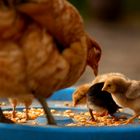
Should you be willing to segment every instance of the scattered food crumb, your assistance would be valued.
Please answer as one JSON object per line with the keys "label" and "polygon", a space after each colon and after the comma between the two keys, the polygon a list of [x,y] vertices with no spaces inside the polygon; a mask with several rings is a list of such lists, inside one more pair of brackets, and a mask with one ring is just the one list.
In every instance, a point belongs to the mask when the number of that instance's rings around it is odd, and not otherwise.
{"label": "scattered food crumb", "polygon": [[[109,116],[100,116],[95,113],[93,113],[94,117],[95,117],[95,121],[93,121],[90,119],[90,115],[89,112],[79,112],[68,109],[69,110],[60,111],[53,109],[51,109],[52,114],[58,116],[68,117],[72,119],[73,121],[73,123],[69,123],[64,126],[66,126],[70,127],[71,126],[103,126],[116,126],[126,124],[124,123],[127,118],[125,115],[120,115],[116,120],[115,118],[108,115]],[[24,124],[28,122],[28,120],[26,120],[25,109],[22,110],[24,111],[17,111],[16,116],[16,118],[12,118],[12,111],[4,111],[4,115],[8,118],[12,120],[16,123]],[[29,110],[29,119],[33,121],[30,122],[30,125],[39,125],[34,120],[38,117],[44,115],[44,113],[43,109],[39,108],[32,108],[30,109]]]}
{"label": "scattered food crumb", "polygon": [[0,106],[6,106],[6,103],[4,102],[0,102]]}

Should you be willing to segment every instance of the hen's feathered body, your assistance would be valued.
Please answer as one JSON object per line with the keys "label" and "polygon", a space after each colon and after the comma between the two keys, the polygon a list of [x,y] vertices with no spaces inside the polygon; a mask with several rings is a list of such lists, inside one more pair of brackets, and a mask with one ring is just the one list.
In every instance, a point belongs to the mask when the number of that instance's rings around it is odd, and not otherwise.
{"label": "hen's feathered body", "polygon": [[23,98],[21,97],[27,94],[34,94],[38,99],[39,97],[48,98],[56,90],[70,86],[75,83],[84,71],[87,64],[93,68],[95,75],[98,71],[98,64],[101,54],[101,50],[97,43],[90,38],[85,31],[83,26],[83,22],[78,12],[68,1],[62,0],[33,0],[35,1],[29,0],[25,2],[13,0],[13,1],[8,0],[6,1],[0,1],[0,20],[2,21],[0,24],[0,97]]}

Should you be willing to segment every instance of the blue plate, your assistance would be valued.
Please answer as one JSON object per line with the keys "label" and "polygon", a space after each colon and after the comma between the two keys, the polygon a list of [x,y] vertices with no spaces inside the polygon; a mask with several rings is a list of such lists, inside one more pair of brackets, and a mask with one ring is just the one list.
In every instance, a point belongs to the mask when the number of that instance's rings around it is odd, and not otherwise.
{"label": "blue plate", "polygon": [[[63,125],[74,121],[69,118],[65,117],[55,117],[56,120],[59,125],[60,126],[52,126],[48,125],[44,126],[32,126],[26,125],[8,124],[4,124],[0,123],[0,140],[12,140],[10,139],[17,140],[50,140],[48,139],[55,140],[82,140],[121,140],[121,139],[125,140],[125,139],[129,140],[133,139],[134,140],[139,140],[140,138],[140,127],[137,123],[137,125],[129,125],[113,127],[104,127],[106,126],[98,127],[93,127],[95,126],[89,127],[64,127]],[[58,100],[61,101],[69,101],[71,100],[71,96],[75,88],[69,88],[58,91],[49,99],[49,102]],[[44,117],[39,117],[36,121],[43,124],[45,120],[44,121]],[[55,109],[62,110],[66,108],[59,108],[55,107]],[[77,109],[73,108],[71,108],[75,110]],[[80,111],[79,109],[76,111]]]}

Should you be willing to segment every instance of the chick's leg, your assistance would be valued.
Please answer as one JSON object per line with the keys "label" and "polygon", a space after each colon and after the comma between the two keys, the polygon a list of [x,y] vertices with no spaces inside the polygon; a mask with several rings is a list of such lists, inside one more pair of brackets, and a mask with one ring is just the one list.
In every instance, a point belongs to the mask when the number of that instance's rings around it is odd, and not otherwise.
{"label": "chick's leg", "polygon": [[137,118],[140,114],[135,114],[135,115],[126,120],[124,124],[128,124],[133,122],[135,118]]}
{"label": "chick's leg", "polygon": [[0,109],[0,122],[3,123],[15,123],[13,121],[5,117],[3,113],[1,107]]}
{"label": "chick's leg", "polygon": [[89,109],[89,112],[91,116],[91,120],[94,121],[95,121],[95,118],[94,117],[91,109]]}
{"label": "chick's leg", "polygon": [[45,98],[39,95],[34,94],[34,95],[40,103],[42,106],[44,110],[46,117],[48,121],[48,124],[52,125],[56,125],[56,123],[50,111],[47,103]]}

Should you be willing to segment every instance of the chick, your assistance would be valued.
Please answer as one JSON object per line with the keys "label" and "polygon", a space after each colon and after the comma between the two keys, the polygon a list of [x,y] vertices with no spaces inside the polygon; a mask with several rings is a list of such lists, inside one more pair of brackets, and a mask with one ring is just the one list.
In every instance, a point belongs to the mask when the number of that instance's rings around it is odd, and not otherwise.
{"label": "chick", "polygon": [[91,86],[95,84],[96,83],[104,82],[108,77],[114,76],[118,76],[123,77],[127,79],[128,78],[124,75],[120,73],[114,73],[116,72],[113,73],[109,73],[103,74],[96,76],[96,78],[90,83],[79,86],[73,94],[73,104],[74,106],[83,103],[81,104],[86,104],[86,96],[87,92]]}
{"label": "chick", "polygon": [[94,117],[92,113],[92,111],[96,111],[97,113],[104,114],[110,114],[112,117],[114,113],[120,108],[114,101],[111,96],[111,94],[106,91],[102,91],[103,85],[104,87],[104,82],[100,82],[102,83],[97,83],[90,87],[87,93],[87,107],[89,108],[89,112],[91,116],[93,121],[95,121]]}
{"label": "chick", "polygon": [[28,113],[29,107],[32,103],[33,99],[34,98],[32,94],[28,94],[22,97],[16,98],[9,98],[9,102],[11,103],[13,108],[12,117],[15,118],[16,116],[16,106],[21,103],[25,105],[25,117],[27,121],[29,118],[29,117]]}
{"label": "chick", "polygon": [[73,94],[72,96],[73,102],[73,106],[75,106],[79,104],[86,104],[86,96],[87,92],[89,89],[91,85],[89,84],[86,84],[79,86]]}
{"label": "chick", "polygon": [[122,107],[126,107],[132,109],[135,113],[132,117],[127,120],[126,123],[127,124],[131,122],[137,117],[140,115],[140,104],[139,106],[140,100],[140,81],[131,80],[123,78],[124,77],[116,76],[112,76],[105,80],[104,86],[103,86],[102,90],[105,91],[109,91],[107,92],[111,93],[113,99],[116,103],[118,105]]}

